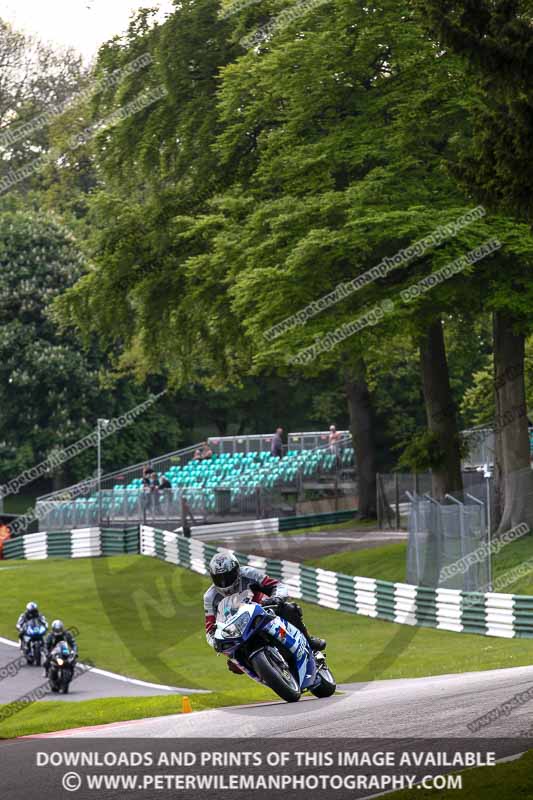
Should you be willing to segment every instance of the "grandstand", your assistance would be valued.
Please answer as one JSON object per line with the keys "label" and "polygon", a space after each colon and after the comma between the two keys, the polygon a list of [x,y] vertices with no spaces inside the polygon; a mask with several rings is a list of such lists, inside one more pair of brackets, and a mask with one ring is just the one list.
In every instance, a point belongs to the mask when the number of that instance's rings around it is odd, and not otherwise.
{"label": "grandstand", "polygon": [[171,484],[171,488],[154,492],[147,491],[142,484],[142,463],[102,477],[99,492],[97,482],[91,481],[92,492],[80,496],[76,486],[38,499],[36,508],[40,530],[63,530],[94,525],[145,521],[180,522],[188,515],[206,522],[230,516],[235,519],[256,518],[294,514],[296,499],[303,499],[311,493],[315,496],[342,492],[353,488],[354,456],[350,432],[344,431],[336,453],[327,444],[327,432],[317,432],[290,434],[288,448],[284,457],[280,459],[270,454],[271,435],[210,438],[209,443],[214,455],[208,460],[194,460],[196,446],[155,458],[151,463],[159,478],[164,475]]}

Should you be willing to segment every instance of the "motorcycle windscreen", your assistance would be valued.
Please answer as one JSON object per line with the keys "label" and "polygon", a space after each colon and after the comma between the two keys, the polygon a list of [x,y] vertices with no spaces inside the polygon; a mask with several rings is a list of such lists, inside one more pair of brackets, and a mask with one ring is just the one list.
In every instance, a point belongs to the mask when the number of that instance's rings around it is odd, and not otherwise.
{"label": "motorcycle windscreen", "polygon": [[234,615],[242,604],[250,600],[252,596],[252,594],[249,589],[241,592],[233,594],[228,597],[223,598],[218,605],[216,621],[224,623],[228,618]]}

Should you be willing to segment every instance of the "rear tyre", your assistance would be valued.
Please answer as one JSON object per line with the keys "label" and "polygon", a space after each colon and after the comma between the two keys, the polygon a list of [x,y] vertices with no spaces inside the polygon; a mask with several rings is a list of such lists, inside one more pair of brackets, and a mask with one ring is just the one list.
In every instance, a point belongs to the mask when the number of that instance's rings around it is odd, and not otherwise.
{"label": "rear tyre", "polygon": [[265,684],[271,688],[280,697],[287,702],[296,702],[300,699],[301,693],[297,682],[291,672],[287,663],[278,651],[271,647],[268,647],[263,650],[255,654],[251,660],[255,672]]}
{"label": "rear tyre", "polygon": [[322,667],[318,673],[320,680],[319,684],[309,691],[317,698],[324,698],[332,696],[336,690],[336,682],[330,670],[326,667]]}

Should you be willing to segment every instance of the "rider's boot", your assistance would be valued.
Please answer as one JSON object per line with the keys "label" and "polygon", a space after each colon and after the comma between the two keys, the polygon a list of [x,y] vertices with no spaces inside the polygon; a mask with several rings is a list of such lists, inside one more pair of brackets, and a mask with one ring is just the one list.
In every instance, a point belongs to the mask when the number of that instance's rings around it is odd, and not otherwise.
{"label": "rider's boot", "polygon": [[303,620],[300,620],[299,627],[301,631],[309,643],[313,652],[325,650],[326,646],[326,640],[321,638],[310,635],[310,634]]}
{"label": "rider's boot", "polygon": [[307,638],[310,645],[313,651],[321,651],[325,650],[326,646],[326,640],[316,637],[312,636],[308,636]]}

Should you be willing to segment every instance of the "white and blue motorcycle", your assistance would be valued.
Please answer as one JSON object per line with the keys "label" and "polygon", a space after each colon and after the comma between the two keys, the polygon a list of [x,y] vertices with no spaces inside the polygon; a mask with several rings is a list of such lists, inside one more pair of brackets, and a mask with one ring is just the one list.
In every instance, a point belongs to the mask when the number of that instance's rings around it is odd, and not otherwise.
{"label": "white and blue motorcycle", "polygon": [[320,698],[329,697],[336,692],[336,682],[327,665],[325,656],[322,652],[314,653],[303,634],[293,625],[276,614],[276,605],[266,606],[253,602],[250,590],[224,598],[218,607],[214,643],[216,651],[233,659],[252,679],[269,687],[280,697],[288,702],[297,702],[305,690]]}

